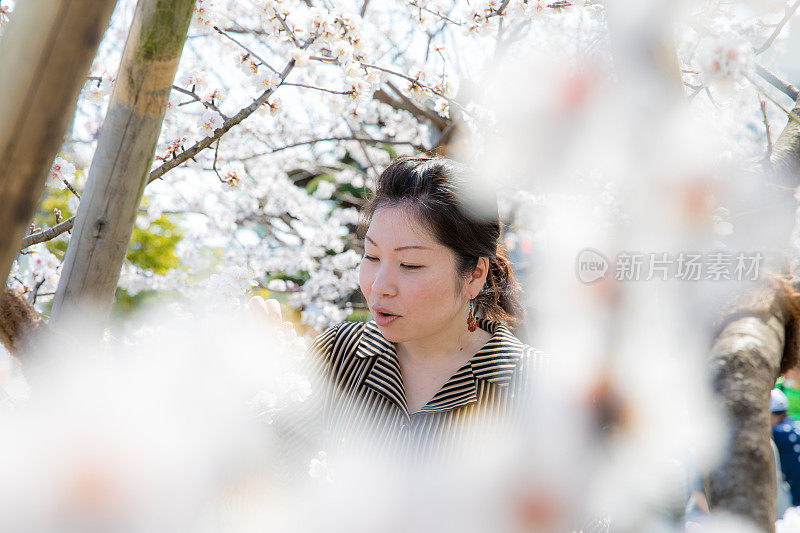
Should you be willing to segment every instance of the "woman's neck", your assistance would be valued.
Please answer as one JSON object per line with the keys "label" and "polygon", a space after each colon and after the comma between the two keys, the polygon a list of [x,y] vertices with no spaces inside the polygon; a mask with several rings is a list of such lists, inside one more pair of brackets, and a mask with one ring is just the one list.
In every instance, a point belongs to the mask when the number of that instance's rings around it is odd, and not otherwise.
{"label": "woman's neck", "polygon": [[395,343],[396,350],[399,357],[406,361],[421,365],[431,364],[432,365],[439,364],[457,359],[467,359],[485,342],[484,338],[488,333],[479,328],[474,332],[468,332],[465,319],[454,321],[446,328],[428,337]]}

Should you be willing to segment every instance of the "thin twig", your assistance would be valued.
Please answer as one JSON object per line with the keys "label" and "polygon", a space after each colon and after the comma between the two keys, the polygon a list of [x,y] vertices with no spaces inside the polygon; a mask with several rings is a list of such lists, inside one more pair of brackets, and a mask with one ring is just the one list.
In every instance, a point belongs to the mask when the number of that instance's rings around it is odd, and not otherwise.
{"label": "thin twig", "polygon": [[[365,158],[373,171],[375,177],[377,177],[380,173],[377,168],[369,154],[367,150],[366,145],[363,141],[357,141],[362,152]],[[356,133],[349,121],[345,121],[353,136],[356,136]]]}
{"label": "thin twig", "polygon": [[455,21],[447,16],[423,6],[418,5],[415,1],[411,1],[409,5],[420,9],[438,17],[443,20],[452,24],[460,26],[464,26],[462,22]]}
{"label": "thin twig", "polygon": [[369,137],[346,136],[336,137],[321,138],[305,141],[301,141],[282,146],[265,153],[251,155],[240,158],[240,160],[247,160],[270,155],[274,153],[305,145],[315,144],[321,142],[358,141],[368,143],[394,145],[408,145],[419,151],[426,151],[426,148],[409,141],[403,141],[388,139],[377,139]]}
{"label": "thin twig", "polygon": [[220,139],[218,139],[216,143],[216,149],[215,147],[214,157],[212,165],[212,168],[215,174],[216,174],[220,181],[224,183],[225,180],[223,178],[220,174],[216,167],[217,163],[220,144]]}
{"label": "thin twig", "polygon": [[276,74],[280,73],[267,62],[249,48],[241,43],[237,40],[231,36],[224,30],[223,30],[216,25],[212,28],[235,43],[244,50],[259,61],[261,65],[265,66]]}
{"label": "thin twig", "polygon": [[759,103],[762,114],[765,127],[765,131],[767,143],[767,148],[765,158],[766,161],[769,161],[771,157],[773,148],[772,149],[772,144],[770,132],[770,126],[766,110],[766,101],[762,99],[759,99]]}
{"label": "thin twig", "polygon": [[192,97],[194,102],[195,101],[199,102],[207,108],[212,110],[218,113],[224,120],[228,120],[229,117],[224,114],[217,106],[212,103],[204,101],[194,90],[190,91],[182,88],[174,84],[171,88],[177,91],[188,96]]}
{"label": "thin twig", "polygon": [[503,0],[502,4],[495,10],[493,12],[486,16],[487,20],[492,17],[497,16],[501,16],[502,14],[509,2],[509,0]]}
{"label": "thin twig", "polygon": [[754,86],[761,95],[768,99],[774,104],[780,108],[789,118],[799,124],[800,124],[800,118],[791,111],[786,108],[763,90],[756,82],[749,77],[748,75],[743,76]]}
{"label": "thin twig", "polygon": [[710,90],[708,86],[703,86],[702,88],[713,105],[718,109],[722,109],[722,107],[713,97]]}
{"label": "thin twig", "polygon": [[28,303],[33,306],[36,302],[37,294],[40,287],[46,282],[46,278],[42,277],[41,281],[36,281],[34,286],[30,292],[27,297]]}
{"label": "thin twig", "polygon": [[397,76],[405,79],[410,82],[424,88],[437,95],[451,102],[454,102],[442,93],[422,83],[417,79],[405,74],[372,64],[362,62],[361,65],[366,68],[371,68]]}
{"label": "thin twig", "polygon": [[80,195],[78,193],[74,188],[67,180],[61,179],[61,180],[65,185],[68,190],[75,196],[79,199],[80,199]]}
{"label": "thin twig", "polygon": [[778,24],[773,32],[767,40],[757,49],[753,51],[757,56],[768,49],[779,35],[785,26],[789,21],[800,6],[800,0],[798,0],[790,7],[786,8],[785,16]]}
{"label": "thin twig", "polygon": [[[359,62],[360,65],[365,68],[370,68],[403,78],[410,82],[423,88],[438,96],[447,100],[450,104],[454,104],[460,108],[462,107],[459,103],[448,97],[442,93],[422,83],[417,79],[406,74],[383,67],[363,62]],[[328,63],[339,61],[335,58],[320,56],[311,56],[309,59]]]}
{"label": "thin twig", "polygon": [[282,18],[276,9],[274,9],[275,17],[280,21],[283,28],[286,31],[294,45],[299,48],[300,45],[293,32],[286,22],[285,18]]}
{"label": "thin twig", "polygon": [[317,90],[327,92],[334,94],[345,95],[353,95],[353,90],[345,91],[340,91],[319,87],[304,84],[300,83],[294,83],[284,82],[283,85],[286,86],[292,86],[305,88]]}

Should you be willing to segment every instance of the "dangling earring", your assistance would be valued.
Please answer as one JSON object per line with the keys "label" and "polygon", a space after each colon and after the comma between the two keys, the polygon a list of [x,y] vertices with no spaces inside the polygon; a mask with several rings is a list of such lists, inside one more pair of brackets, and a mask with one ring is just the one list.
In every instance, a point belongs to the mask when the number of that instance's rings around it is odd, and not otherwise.
{"label": "dangling earring", "polygon": [[471,299],[469,302],[469,314],[467,320],[468,330],[473,333],[477,328],[477,323],[476,318],[474,315],[474,309],[473,302]]}

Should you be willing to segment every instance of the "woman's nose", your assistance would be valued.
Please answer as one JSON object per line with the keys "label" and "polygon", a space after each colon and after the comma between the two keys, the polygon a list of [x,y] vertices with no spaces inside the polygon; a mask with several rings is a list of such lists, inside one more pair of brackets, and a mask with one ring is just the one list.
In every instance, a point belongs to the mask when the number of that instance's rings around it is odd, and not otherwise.
{"label": "woman's nose", "polygon": [[373,292],[383,295],[393,295],[396,291],[396,287],[390,273],[387,272],[385,268],[379,267],[377,271],[371,288]]}

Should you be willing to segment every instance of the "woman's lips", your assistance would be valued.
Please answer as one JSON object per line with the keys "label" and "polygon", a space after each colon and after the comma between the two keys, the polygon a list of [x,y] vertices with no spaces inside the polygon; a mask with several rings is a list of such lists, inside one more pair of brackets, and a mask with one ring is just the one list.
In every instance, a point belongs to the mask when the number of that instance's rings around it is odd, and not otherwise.
{"label": "woman's lips", "polygon": [[374,315],[375,320],[378,325],[383,326],[387,326],[395,321],[396,319],[401,318],[399,316],[381,312],[377,310]]}

